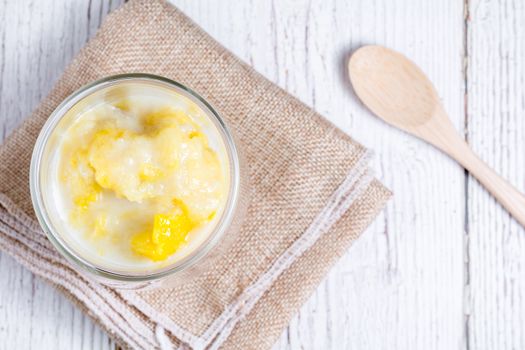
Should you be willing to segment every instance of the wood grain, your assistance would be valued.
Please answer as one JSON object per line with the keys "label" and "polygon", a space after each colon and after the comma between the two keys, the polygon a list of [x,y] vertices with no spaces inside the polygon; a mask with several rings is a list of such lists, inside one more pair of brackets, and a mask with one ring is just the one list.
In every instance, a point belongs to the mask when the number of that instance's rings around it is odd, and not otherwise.
{"label": "wood grain", "polygon": [[[525,191],[525,43],[523,39],[525,32],[525,4],[521,1],[487,1],[471,0],[469,8],[468,38],[468,138],[471,145],[479,155],[521,191]],[[525,231],[480,186],[475,180],[468,178],[469,257],[469,285],[470,294],[468,300],[469,320],[468,325],[469,343],[473,349],[525,349],[525,253]]]}
{"label": "wood grain", "polygon": [[[177,5],[220,42],[269,78],[319,111],[346,132],[377,152],[373,167],[380,178],[396,193],[386,210],[336,266],[286,330],[274,349],[516,349],[525,348],[524,233],[479,185],[450,159],[422,142],[392,128],[371,115],[356,99],[347,81],[346,60],[352,50],[364,44],[382,44],[402,52],[416,62],[433,81],[457,131],[465,132],[477,152],[522,191],[525,186],[523,154],[525,140],[524,101],[524,7],[520,1],[469,0],[470,21],[464,19],[464,3],[456,0],[436,1],[400,0],[320,0],[254,1],[172,0]],[[37,105],[74,55],[96,31],[105,15],[123,0],[92,0],[16,1],[0,0],[0,128],[3,138]],[[31,275],[6,256],[0,254],[0,349],[111,349],[114,343],[53,289]]]}

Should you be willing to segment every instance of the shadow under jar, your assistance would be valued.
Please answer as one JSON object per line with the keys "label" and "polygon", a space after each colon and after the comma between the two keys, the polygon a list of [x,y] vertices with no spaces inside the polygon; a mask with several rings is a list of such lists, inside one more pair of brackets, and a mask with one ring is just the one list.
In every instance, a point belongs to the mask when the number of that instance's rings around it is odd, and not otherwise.
{"label": "shadow under jar", "polygon": [[246,175],[238,146],[224,121],[212,106],[192,90],[172,80],[147,74],[126,74],[105,78],[83,87],[68,97],[51,115],[43,127],[34,148],[30,171],[31,196],[38,221],[55,247],[82,274],[114,287],[135,289],[147,287],[162,287],[184,282],[206,270],[224,254],[238,233],[247,206]]}

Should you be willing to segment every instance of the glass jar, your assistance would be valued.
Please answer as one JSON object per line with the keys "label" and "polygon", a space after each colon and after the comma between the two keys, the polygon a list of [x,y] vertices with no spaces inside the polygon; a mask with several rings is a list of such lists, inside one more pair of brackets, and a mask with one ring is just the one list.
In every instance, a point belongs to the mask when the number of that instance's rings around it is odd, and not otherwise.
{"label": "glass jar", "polygon": [[[246,174],[238,145],[228,127],[217,111],[204,99],[195,92],[181,84],[163,77],[146,74],[125,74],[104,78],[83,87],[66,98],[53,112],[43,127],[34,147],[30,170],[30,187],[32,200],[38,221],[49,239],[60,253],[69,261],[78,272],[105,284],[115,287],[136,289],[140,288],[166,286],[186,280],[206,270],[213,261],[220,258],[231,244],[239,230],[248,201]],[[205,240],[186,256],[181,259],[155,268],[144,270],[127,270],[108,268],[94,258],[83,253],[72,242],[67,226],[60,222],[56,202],[57,191],[52,180],[57,168],[55,164],[61,139],[68,129],[82,113],[100,102],[101,98],[110,98],[131,85],[143,87],[146,91],[178,94],[193,102],[213,125],[226,151],[229,184],[226,202],[221,214],[214,227]]]}

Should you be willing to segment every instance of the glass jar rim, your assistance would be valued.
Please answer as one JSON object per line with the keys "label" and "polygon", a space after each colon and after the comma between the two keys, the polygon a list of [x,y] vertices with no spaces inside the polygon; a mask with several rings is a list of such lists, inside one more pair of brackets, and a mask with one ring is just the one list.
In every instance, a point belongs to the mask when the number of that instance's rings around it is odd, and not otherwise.
{"label": "glass jar rim", "polygon": [[[127,282],[142,282],[155,280],[181,272],[189,267],[194,265],[206,256],[220,240],[229,227],[239,201],[240,189],[240,168],[238,151],[231,132],[221,116],[206,100],[189,87],[170,79],[157,75],[142,73],[129,73],[105,77],[83,86],[65,98],[63,102],[56,107],[43,126],[37,139],[32,154],[30,169],[30,190],[33,206],[40,225],[53,245],[65,258],[76,266],[98,276],[113,280]],[[171,89],[197,103],[203,110],[208,118],[212,119],[222,137],[228,155],[230,183],[226,204],[221,217],[207,238],[193,251],[183,258],[154,272],[129,273],[128,274],[101,267],[78,254],[61,236],[55,228],[45,207],[41,184],[41,162],[47,143],[56,127],[69,110],[85,98],[102,89],[126,82],[139,82],[141,81],[160,84],[167,88]]]}

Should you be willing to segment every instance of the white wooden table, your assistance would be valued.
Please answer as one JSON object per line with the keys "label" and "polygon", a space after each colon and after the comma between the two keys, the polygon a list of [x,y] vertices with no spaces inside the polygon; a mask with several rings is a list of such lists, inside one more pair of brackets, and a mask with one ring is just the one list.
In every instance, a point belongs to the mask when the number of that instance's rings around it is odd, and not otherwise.
{"label": "white wooden table", "polygon": [[[525,2],[518,0],[352,0],[220,1],[209,0],[180,0],[172,1],[224,45],[271,80],[306,102],[376,153],[374,167],[378,176],[396,193],[389,206],[333,270],[286,330],[274,348],[278,349],[525,349],[525,233],[465,171],[439,152],[376,119],[357,102],[347,82],[345,65],[349,52],[363,44],[383,44],[409,55],[433,80],[453,121],[479,155],[521,190],[525,190]],[[118,6],[121,0],[5,0],[0,2],[0,125],[2,138],[15,128],[49,90],[73,56],[96,31],[108,11]],[[0,254],[0,349],[111,349],[115,346],[102,331],[51,287],[29,273],[8,256]]]}

